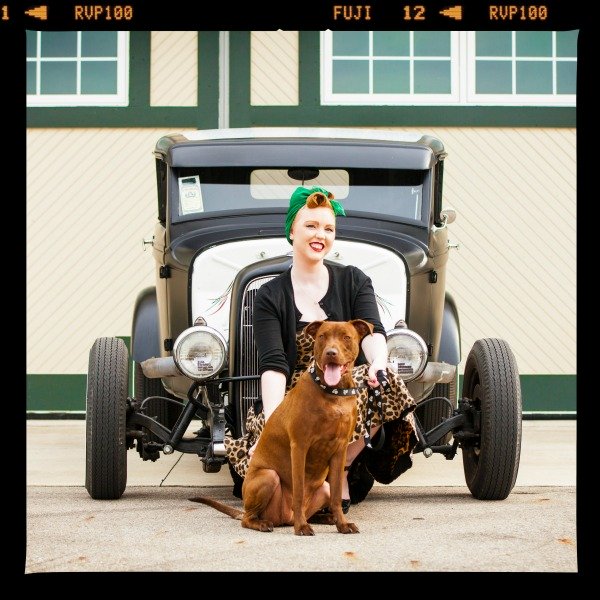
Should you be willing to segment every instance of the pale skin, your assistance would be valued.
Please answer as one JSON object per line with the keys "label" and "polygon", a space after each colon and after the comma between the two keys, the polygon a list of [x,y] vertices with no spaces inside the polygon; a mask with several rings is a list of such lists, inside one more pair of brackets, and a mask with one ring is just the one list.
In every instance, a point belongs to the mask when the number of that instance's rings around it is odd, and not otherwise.
{"label": "pale skin", "polygon": [[[329,285],[329,273],[323,261],[331,249],[335,238],[335,216],[331,208],[327,207],[308,208],[304,206],[297,214],[291,228],[290,235],[293,248],[293,257],[291,274],[295,303],[302,315],[301,320],[308,322],[328,319],[326,314],[318,303],[326,293]],[[388,354],[386,340],[382,334],[376,333],[364,337],[361,347],[370,366],[368,384],[375,389],[379,384],[376,377],[377,370],[386,370]],[[263,373],[261,377],[261,388],[265,422],[281,402],[285,394],[286,376],[281,372],[270,370]],[[348,467],[364,447],[364,437],[349,444],[347,450],[346,464]],[[347,478],[343,479],[342,498],[349,498]],[[371,431],[372,437],[379,428],[375,426]],[[253,452],[254,445],[250,450],[250,456]]]}

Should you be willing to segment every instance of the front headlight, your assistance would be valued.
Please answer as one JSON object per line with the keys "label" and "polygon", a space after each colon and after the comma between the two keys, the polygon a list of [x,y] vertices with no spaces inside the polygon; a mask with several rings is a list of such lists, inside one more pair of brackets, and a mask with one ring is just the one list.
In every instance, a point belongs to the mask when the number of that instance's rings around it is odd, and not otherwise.
{"label": "front headlight", "polygon": [[387,333],[388,360],[393,366],[395,370],[405,382],[410,381],[418,377],[422,373],[426,366],[428,353],[427,347],[424,341],[417,333],[405,328],[394,329]]}
{"label": "front headlight", "polygon": [[227,351],[227,343],[224,337],[216,330],[207,326],[194,326],[183,331],[176,340],[173,349],[173,356],[176,364],[183,374],[195,380],[204,380],[216,375],[225,366]]}

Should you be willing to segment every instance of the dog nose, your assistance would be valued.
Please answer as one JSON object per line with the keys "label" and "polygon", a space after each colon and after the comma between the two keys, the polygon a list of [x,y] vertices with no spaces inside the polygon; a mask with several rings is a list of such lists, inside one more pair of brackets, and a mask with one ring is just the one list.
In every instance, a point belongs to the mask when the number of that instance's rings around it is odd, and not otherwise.
{"label": "dog nose", "polygon": [[332,358],[336,357],[338,355],[338,351],[334,348],[330,348],[326,350],[326,356]]}

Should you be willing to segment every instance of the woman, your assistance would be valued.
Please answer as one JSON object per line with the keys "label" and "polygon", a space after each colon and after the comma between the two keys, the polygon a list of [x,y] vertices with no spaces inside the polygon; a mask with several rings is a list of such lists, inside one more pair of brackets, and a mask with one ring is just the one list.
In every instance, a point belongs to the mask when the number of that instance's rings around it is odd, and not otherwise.
{"label": "woman", "polygon": [[[246,426],[248,433],[238,440],[225,438],[226,453],[233,468],[232,475],[239,481],[233,493],[240,498],[239,476],[244,477],[256,443],[266,421],[312,360],[312,339],[305,339],[302,329],[310,322],[321,320],[345,321],[353,319],[364,319],[374,325],[374,333],[363,338],[361,346],[362,351],[352,373],[357,384],[365,383],[358,400],[358,417],[355,431],[347,449],[346,471],[351,473],[344,480],[342,505],[344,512],[348,511],[351,500],[355,503],[362,500],[373,484],[373,478],[364,468],[352,478],[351,466],[356,458],[385,421],[402,419],[402,434],[405,438],[404,451],[410,464],[409,456],[415,441],[412,411],[416,405],[401,378],[387,368],[388,358],[385,331],[381,323],[371,281],[360,269],[350,266],[324,264],[324,259],[331,249],[335,238],[335,215],[345,216],[343,208],[326,189],[318,187],[307,189],[299,186],[292,196],[286,219],[286,236],[293,248],[292,268],[260,287],[255,299],[253,321],[254,336],[258,352],[261,381],[262,411],[249,410]],[[356,490],[350,489],[349,480],[356,483]]]}

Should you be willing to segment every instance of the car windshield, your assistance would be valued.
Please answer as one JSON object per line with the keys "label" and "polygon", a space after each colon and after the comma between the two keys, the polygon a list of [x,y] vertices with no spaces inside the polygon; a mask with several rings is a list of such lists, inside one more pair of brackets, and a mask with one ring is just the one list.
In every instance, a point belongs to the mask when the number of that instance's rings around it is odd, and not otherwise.
{"label": "car windshield", "polygon": [[198,218],[207,213],[235,210],[287,208],[291,195],[298,186],[310,187],[317,186],[328,189],[343,206],[346,211],[374,213],[404,220],[419,221],[426,220],[423,194],[427,188],[425,184],[428,171],[416,170],[359,168],[344,169],[337,168],[293,167],[289,168],[245,167],[174,168],[177,203],[173,203],[172,220],[180,221]]}

